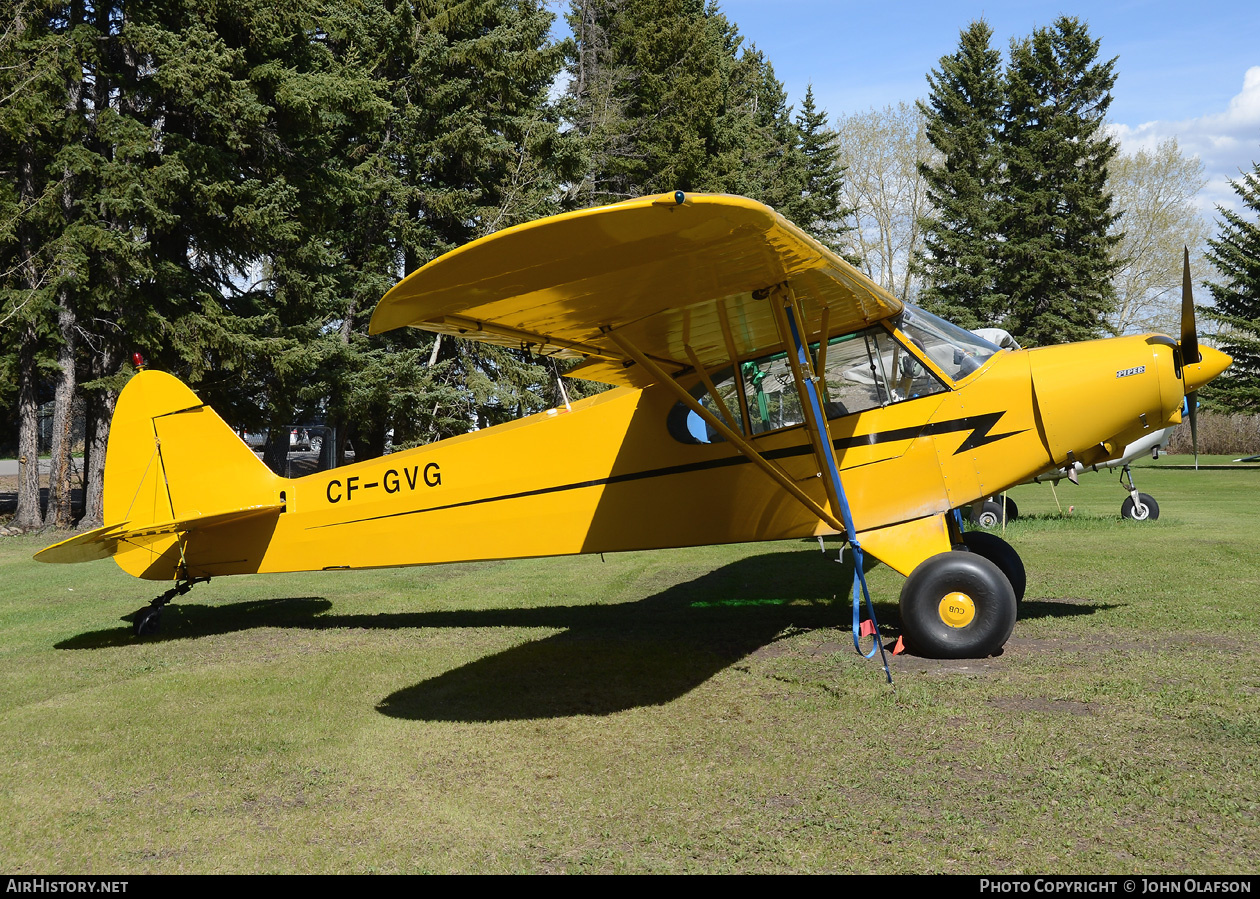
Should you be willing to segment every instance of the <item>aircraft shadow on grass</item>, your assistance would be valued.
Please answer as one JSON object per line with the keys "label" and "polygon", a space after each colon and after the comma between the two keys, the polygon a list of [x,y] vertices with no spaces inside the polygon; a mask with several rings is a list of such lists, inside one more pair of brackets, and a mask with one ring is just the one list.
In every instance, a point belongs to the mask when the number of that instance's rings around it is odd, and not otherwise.
{"label": "aircraft shadow on grass", "polygon": [[[789,551],[743,559],[635,602],[607,605],[561,605],[522,609],[478,609],[360,615],[327,614],[334,604],[323,597],[298,597],[213,606],[176,602],[166,609],[161,633],[144,642],[161,642],[224,634],[265,627],[304,629],[364,628],[371,629],[514,627],[561,628],[563,632],[492,654],[392,693],[377,704],[378,711],[393,718],[473,722],[610,714],[633,708],[668,703],[786,633],[850,626],[851,560],[837,566],[831,554]],[[82,634],[56,644],[58,649],[93,649],[135,644],[130,625]],[[1021,618],[1090,615],[1107,605],[1026,602]],[[896,602],[875,602],[881,626],[900,626]]]}

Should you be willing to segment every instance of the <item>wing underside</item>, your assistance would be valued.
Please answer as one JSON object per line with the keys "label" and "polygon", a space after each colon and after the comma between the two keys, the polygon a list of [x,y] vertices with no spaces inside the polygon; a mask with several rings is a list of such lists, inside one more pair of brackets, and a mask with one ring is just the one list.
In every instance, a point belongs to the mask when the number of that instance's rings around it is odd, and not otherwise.
{"label": "wing underside", "polygon": [[671,375],[699,365],[710,369],[779,350],[783,343],[767,298],[771,288],[783,285],[798,298],[810,338],[848,333],[901,312],[902,304],[857,270],[768,207],[738,196],[669,194],[556,216],[495,233],[435,260],[398,283],[380,302],[371,321],[371,333],[410,326],[586,362],[570,373],[588,379],[642,387],[655,380],[620,348],[627,341]]}

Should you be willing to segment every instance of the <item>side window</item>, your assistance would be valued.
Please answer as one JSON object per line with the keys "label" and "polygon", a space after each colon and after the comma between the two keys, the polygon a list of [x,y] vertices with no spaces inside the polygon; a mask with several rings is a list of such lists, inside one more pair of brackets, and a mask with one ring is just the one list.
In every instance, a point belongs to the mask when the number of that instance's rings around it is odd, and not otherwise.
{"label": "side window", "polygon": [[742,363],[740,367],[747,396],[752,435],[802,423],[804,419],[790,365],[786,354],[781,353],[765,358]]}
{"label": "side window", "polygon": [[825,362],[825,379],[827,391],[827,416],[833,418],[944,391],[946,387],[931,374],[921,361],[882,329],[869,330],[835,339],[829,344]]}
{"label": "side window", "polygon": [[872,345],[872,334],[868,331],[843,336],[830,342],[827,349],[824,372],[827,399],[826,412],[828,418],[835,418],[883,405],[889,402],[884,362]]}
{"label": "side window", "polygon": [[[824,411],[828,420],[944,391],[948,388],[911,352],[880,326],[833,339],[828,345],[824,363]],[[789,360],[784,352],[739,364],[739,381],[729,367],[711,378],[724,406],[733,418],[735,430],[740,430],[742,411],[737,390],[744,389],[749,419],[747,432],[756,435],[803,423],[804,419]],[[681,402],[673,407],[666,422],[671,435],[682,443],[718,443],[724,438],[701,417]],[[702,381],[692,392],[703,406],[719,419],[723,418],[722,406],[713,399]],[[810,351],[817,354],[816,344]]]}
{"label": "side window", "polygon": [[[734,421],[730,421],[725,418],[722,407],[709,392],[703,381],[691,391],[702,407],[738,432],[742,430],[741,409],[738,396],[738,384],[734,377],[732,370],[728,368],[711,377],[718,394]],[[683,443],[703,444],[721,442],[725,439],[699,415],[680,401],[672,407],[667,420],[667,427],[673,437]]]}

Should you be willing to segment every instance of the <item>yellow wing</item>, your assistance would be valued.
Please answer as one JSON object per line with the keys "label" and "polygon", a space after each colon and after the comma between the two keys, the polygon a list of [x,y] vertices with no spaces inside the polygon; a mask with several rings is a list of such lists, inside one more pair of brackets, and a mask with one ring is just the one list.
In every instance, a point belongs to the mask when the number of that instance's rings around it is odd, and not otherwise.
{"label": "yellow wing", "polygon": [[782,348],[765,290],[785,282],[802,302],[810,337],[816,339],[825,316],[829,336],[851,332],[901,312],[900,301],[768,207],[743,197],[678,192],[559,215],[500,231],[453,251],[415,271],[389,291],[376,308],[369,327],[372,334],[407,326],[587,361],[573,376],[643,387],[652,382],[606,335],[615,329],[670,373],[691,367],[688,348],[706,368],[730,364],[732,345],[738,359],[755,358]]}

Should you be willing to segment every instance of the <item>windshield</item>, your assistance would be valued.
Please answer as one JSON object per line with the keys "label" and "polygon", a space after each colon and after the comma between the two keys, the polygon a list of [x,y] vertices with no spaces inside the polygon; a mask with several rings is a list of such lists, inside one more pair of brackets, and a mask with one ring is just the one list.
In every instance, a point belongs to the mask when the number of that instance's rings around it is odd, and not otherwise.
{"label": "windshield", "polygon": [[976,335],[908,303],[898,321],[898,328],[954,381],[960,380],[975,371],[989,358],[1000,351],[999,347]]}

